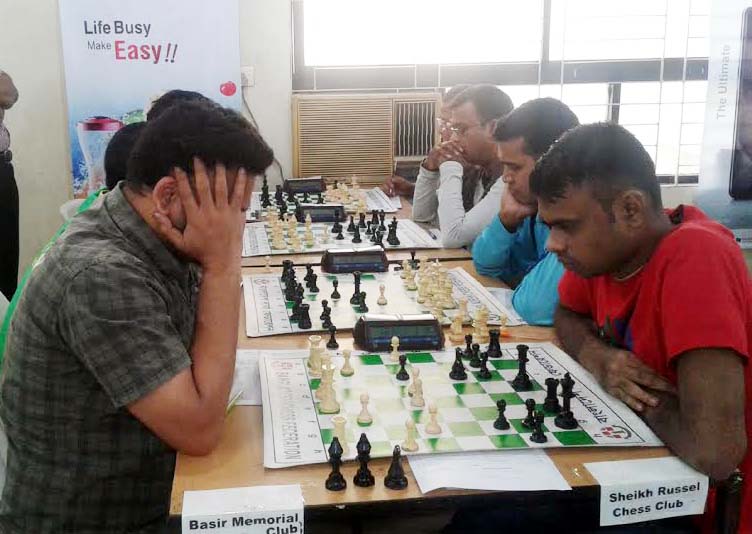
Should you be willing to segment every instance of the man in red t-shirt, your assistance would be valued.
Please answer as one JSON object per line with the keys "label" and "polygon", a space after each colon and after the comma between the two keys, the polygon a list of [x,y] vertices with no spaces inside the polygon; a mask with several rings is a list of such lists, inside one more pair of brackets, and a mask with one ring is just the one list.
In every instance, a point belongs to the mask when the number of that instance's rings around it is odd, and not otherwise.
{"label": "man in red t-shirt", "polygon": [[693,207],[681,206],[673,210],[662,209],[660,189],[651,158],[634,136],[616,124],[589,124],[570,130],[539,160],[530,179],[531,190],[538,197],[540,217],[551,229],[546,248],[556,254],[567,270],[559,285],[560,303],[555,319],[556,332],[565,350],[589,370],[608,391],[635,409],[677,456],[715,480],[724,480],[739,465],[745,477],[739,532],[752,532],[752,384],[749,360],[752,349],[752,284],[743,256],[730,231]]}

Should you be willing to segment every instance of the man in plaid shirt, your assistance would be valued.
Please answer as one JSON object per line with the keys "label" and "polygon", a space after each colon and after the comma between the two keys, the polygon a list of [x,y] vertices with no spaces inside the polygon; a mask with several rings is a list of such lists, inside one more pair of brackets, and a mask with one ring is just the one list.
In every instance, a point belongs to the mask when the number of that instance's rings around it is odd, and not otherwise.
{"label": "man in plaid shirt", "polygon": [[177,104],[146,126],[129,159],[127,179],[89,210],[75,218],[68,229],[40,261],[28,281],[11,322],[0,389],[0,412],[9,440],[7,479],[0,505],[0,533],[74,532],[78,533],[159,532],[167,518],[176,451],[199,455],[209,453],[219,440],[233,375],[239,310],[240,261],[244,221],[254,176],[264,172],[273,159],[271,149],[248,122],[236,113],[205,102]]}

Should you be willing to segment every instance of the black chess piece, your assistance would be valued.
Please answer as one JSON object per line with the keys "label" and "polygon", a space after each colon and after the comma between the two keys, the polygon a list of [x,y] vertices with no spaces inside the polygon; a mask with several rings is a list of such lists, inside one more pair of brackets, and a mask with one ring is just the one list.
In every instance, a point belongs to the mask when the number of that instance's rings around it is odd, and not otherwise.
{"label": "black chess piece", "polygon": [[563,407],[555,419],[555,425],[560,428],[569,430],[577,428],[578,424],[571,410],[571,399],[574,395],[573,390],[574,382],[569,373],[565,373],[564,378],[560,381],[562,388]]}
{"label": "black chess piece", "polygon": [[384,481],[385,486],[390,489],[397,490],[405,489],[408,485],[408,481],[401,463],[401,450],[398,444],[394,448],[392,461],[390,465]]}
{"label": "black chess piece", "polygon": [[500,331],[495,329],[489,331],[489,335],[490,339],[489,341],[487,353],[489,358],[498,358],[502,356],[500,344]]}
{"label": "black chess piece", "polygon": [[385,232],[387,229],[385,225],[385,214],[384,210],[380,210],[379,213],[379,223],[378,230],[381,232]]}
{"label": "black chess piece", "polygon": [[357,459],[359,463],[359,467],[354,477],[353,483],[359,487],[369,487],[375,485],[375,479],[368,467],[368,463],[370,460],[371,445],[365,433],[362,433],[359,441],[356,447],[357,453]]}
{"label": "black chess piece", "polygon": [[416,260],[416,251],[411,249],[410,253],[411,259],[409,260],[411,266],[414,271],[418,268],[418,260]]}
{"label": "black chess piece", "polygon": [[327,308],[325,312],[325,314],[322,319],[322,328],[326,330],[327,330],[334,325],[331,321],[331,308]]}
{"label": "black chess piece", "polygon": [[349,233],[354,233],[355,229],[354,218],[352,214],[350,217],[350,220],[346,230]]}
{"label": "black chess piece", "polygon": [[449,375],[450,379],[459,381],[467,379],[467,375],[462,359],[463,354],[461,349],[458,346],[455,350],[455,360],[453,364]]}
{"label": "black chess piece", "polygon": [[261,204],[262,208],[267,208],[271,206],[269,191],[269,187],[267,177],[264,173],[261,191]]}
{"label": "black chess piece", "polygon": [[296,201],[295,193],[291,192],[293,191],[288,191],[286,200],[288,204],[294,204]]}
{"label": "black chess piece", "polygon": [[304,191],[302,199],[302,203],[309,203],[310,200],[309,193]]}
{"label": "black chess piece", "polygon": [[334,234],[341,232],[342,227],[340,223],[340,215],[338,210],[335,210],[334,215],[334,223],[331,229],[331,233],[336,233]]}
{"label": "black chess piece", "polygon": [[499,399],[496,404],[498,411],[498,416],[493,425],[495,429],[500,430],[506,430],[510,428],[510,424],[505,416],[506,402],[504,399]]}
{"label": "black chess piece", "polygon": [[383,242],[383,232],[380,230],[375,233],[376,240],[375,238],[375,245],[383,248],[384,247]]}
{"label": "black chess piece", "polygon": [[544,415],[541,411],[537,411],[534,416],[533,431],[530,437],[530,440],[536,443],[544,443],[548,440],[543,430]]}
{"label": "black chess piece", "polygon": [[370,310],[369,309],[366,302],[366,292],[362,291],[360,294],[358,304],[359,312],[362,313],[366,313]]}
{"label": "black chess piece", "polygon": [[374,232],[378,227],[379,223],[379,221],[378,210],[373,210],[371,214],[372,215],[371,220]]}
{"label": "black chess piece", "polygon": [[488,356],[487,352],[482,352],[480,360],[480,368],[478,372],[478,377],[485,380],[490,380],[492,377],[492,372],[488,369],[487,364],[488,360]]}
{"label": "black chess piece", "polygon": [[517,345],[518,357],[518,373],[511,383],[512,387],[517,391],[528,391],[532,389],[532,383],[526,369],[526,363],[528,362],[528,358],[527,354],[529,346],[520,344],[522,345]]}
{"label": "black chess piece", "polygon": [[472,349],[472,345],[473,337],[470,333],[465,336],[466,347],[464,351],[463,356],[466,360],[467,359],[471,358],[473,353]]}
{"label": "black chess piece", "polygon": [[354,230],[353,237],[351,241],[353,243],[358,244],[362,242],[359,226],[356,225]]}
{"label": "black chess piece", "polygon": [[337,240],[344,240],[344,236],[342,231],[342,227],[340,226],[339,230],[336,235],[335,238]]}
{"label": "black chess piece", "polygon": [[339,345],[337,341],[335,336],[337,328],[333,324],[328,327],[330,334],[330,338],[327,343],[326,347],[333,350],[339,348]]}
{"label": "black chess piece", "polygon": [[527,414],[526,418],[522,421],[522,425],[528,428],[533,428],[534,420],[534,415],[536,404],[534,399],[530,398],[525,401],[525,405],[527,409]]}
{"label": "black chess piece", "polygon": [[481,367],[480,352],[480,345],[476,343],[472,345],[471,355],[469,363],[468,363],[470,367],[477,368]]}
{"label": "black chess piece", "polygon": [[284,199],[282,187],[281,185],[277,185],[275,191],[275,200],[278,205],[283,204],[284,204]]}
{"label": "black chess piece", "polygon": [[328,449],[329,457],[329,462],[332,468],[332,470],[325,483],[325,489],[332,491],[343,491],[347,486],[346,481],[340,471],[340,467],[342,463],[342,459],[341,458],[344,451],[337,437],[334,437]]}
{"label": "black chess piece", "polygon": [[355,305],[359,305],[361,276],[361,271],[353,271],[354,283],[354,290],[353,294],[350,299],[350,304]]}
{"label": "black chess piece", "polygon": [[300,318],[298,324],[298,328],[305,330],[312,328],[312,324],[311,319],[309,314],[310,306],[309,304],[300,304]]}
{"label": "black chess piece", "polygon": [[365,214],[364,213],[360,213],[358,225],[358,227],[362,228],[366,228]]}
{"label": "black chess piece", "polygon": [[561,409],[557,395],[557,391],[559,383],[559,380],[555,378],[550,377],[545,380],[545,384],[547,389],[547,395],[544,401],[544,410],[550,413],[558,413]]}
{"label": "black chess piece", "polygon": [[367,224],[367,228],[365,234],[368,236],[372,236],[373,234],[371,221],[368,221]]}
{"label": "black chess piece", "polygon": [[333,279],[335,280],[332,280],[333,290],[332,294],[330,295],[331,299],[335,301],[340,299],[341,297],[340,293],[338,291],[338,283],[339,283],[337,279]]}
{"label": "black chess piece", "polygon": [[314,274],[313,268],[312,268],[311,264],[307,264],[306,267],[306,274],[303,278],[305,282],[310,283],[311,276]]}
{"label": "black chess piece", "polygon": [[317,198],[317,204],[322,205],[320,204],[324,204],[324,199],[322,195],[323,194],[319,192]]}
{"label": "black chess piece", "polygon": [[322,313],[320,316],[320,320],[324,320],[325,316],[327,315],[327,311],[329,308],[328,304],[328,300],[325,299],[321,301],[322,307]]}
{"label": "black chess piece", "polygon": [[312,293],[317,293],[320,291],[317,285],[317,280],[318,276],[314,273],[312,273],[309,285],[309,291]]}
{"label": "black chess piece", "polygon": [[290,321],[295,323],[299,322],[300,318],[300,308],[302,301],[296,294],[293,301],[293,305],[291,309]]}
{"label": "black chess piece", "polygon": [[397,235],[396,231],[396,227],[394,227],[394,228],[390,226],[387,237],[387,243],[392,246],[398,246],[400,245],[400,241]]}
{"label": "black chess piece", "polygon": [[396,379],[402,381],[406,381],[410,379],[409,375],[405,368],[407,360],[406,356],[403,354],[399,356],[399,360],[400,368],[395,376]]}

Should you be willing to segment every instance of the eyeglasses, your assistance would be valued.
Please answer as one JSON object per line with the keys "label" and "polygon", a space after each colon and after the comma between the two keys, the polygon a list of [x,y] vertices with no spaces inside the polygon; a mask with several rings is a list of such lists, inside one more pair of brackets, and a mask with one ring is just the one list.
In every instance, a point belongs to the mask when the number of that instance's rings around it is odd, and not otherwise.
{"label": "eyeglasses", "polygon": [[449,129],[451,124],[450,122],[444,119],[440,118],[436,118],[435,120],[438,128],[441,130],[445,129]]}
{"label": "eyeglasses", "polygon": [[492,131],[495,127],[496,119],[492,119],[487,121],[473,125],[465,126],[457,126],[449,124],[448,128],[451,132],[459,137],[463,137],[470,131],[475,128],[484,127],[491,122],[492,126]]}

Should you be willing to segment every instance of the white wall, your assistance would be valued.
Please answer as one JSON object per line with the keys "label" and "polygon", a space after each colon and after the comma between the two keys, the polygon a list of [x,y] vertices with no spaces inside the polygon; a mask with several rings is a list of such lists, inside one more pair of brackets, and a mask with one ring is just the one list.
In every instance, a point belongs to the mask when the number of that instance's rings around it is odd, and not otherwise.
{"label": "white wall", "polygon": [[[20,198],[21,264],[22,273],[37,252],[50,238],[62,222],[57,208],[71,197],[70,168],[66,127],[67,118],[57,0],[0,0],[0,67],[12,76],[20,94],[19,102],[6,115],[6,123],[12,135],[12,147]],[[291,9],[289,0],[239,0],[241,64],[255,66],[255,86],[245,89],[246,96],[263,135],[273,148],[286,176],[291,172],[291,119],[290,106],[291,84]],[[269,173],[273,182],[277,174],[276,169]]]}

